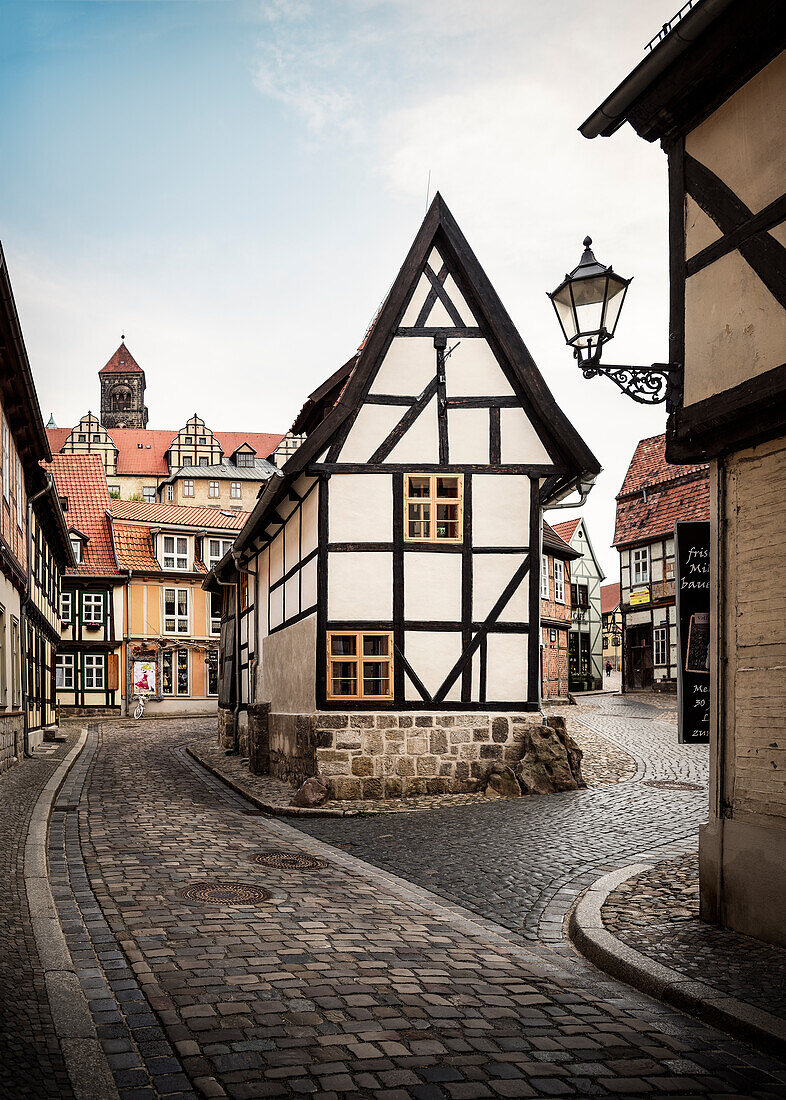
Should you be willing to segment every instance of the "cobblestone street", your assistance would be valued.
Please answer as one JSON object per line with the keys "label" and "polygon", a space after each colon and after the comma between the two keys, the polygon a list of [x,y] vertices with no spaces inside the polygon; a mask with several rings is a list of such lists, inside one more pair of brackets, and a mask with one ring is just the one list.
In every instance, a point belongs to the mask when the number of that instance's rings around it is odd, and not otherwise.
{"label": "cobblestone street", "polygon": [[[306,832],[257,812],[185,754],[185,744],[210,732],[207,722],[146,721],[93,727],[53,812],[49,843],[50,877],[69,948],[117,1089],[123,1100],[151,1100],[155,1097],[378,1096],[393,1100],[509,1096],[786,1096],[786,1066],[613,980],[553,939],[551,924],[578,880],[644,846],[690,843],[701,815],[701,792],[662,790],[631,781],[561,796],[377,818],[312,820]],[[199,900],[208,884],[236,884],[260,897],[255,905]],[[281,851],[314,857],[314,869],[261,866],[252,857]],[[21,1096],[68,1096],[67,1086],[33,1084]],[[678,773],[701,782],[704,764],[698,752]],[[660,737],[653,719],[643,719],[648,744]],[[345,846],[344,852],[310,835],[319,832]],[[672,774],[652,761],[644,773]],[[617,714],[596,721],[625,724]],[[467,866],[473,844],[482,848]]]}

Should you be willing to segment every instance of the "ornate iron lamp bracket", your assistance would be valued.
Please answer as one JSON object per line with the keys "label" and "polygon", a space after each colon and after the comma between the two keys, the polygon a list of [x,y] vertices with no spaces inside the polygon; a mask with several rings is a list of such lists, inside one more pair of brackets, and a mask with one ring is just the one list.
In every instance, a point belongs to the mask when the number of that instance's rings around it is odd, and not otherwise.
{"label": "ornate iron lamp bracket", "polygon": [[624,365],[600,365],[600,354],[583,361],[578,348],[573,351],[585,378],[589,379],[599,374],[608,378],[629,397],[642,404],[653,405],[665,402],[667,398],[667,387],[669,379],[677,371],[673,364],[654,364],[650,367],[636,367]]}

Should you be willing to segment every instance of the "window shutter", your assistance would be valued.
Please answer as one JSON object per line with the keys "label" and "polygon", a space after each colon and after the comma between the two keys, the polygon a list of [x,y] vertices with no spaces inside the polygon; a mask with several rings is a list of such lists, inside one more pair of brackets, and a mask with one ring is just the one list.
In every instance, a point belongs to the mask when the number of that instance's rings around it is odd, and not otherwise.
{"label": "window shutter", "polygon": [[119,658],[117,654],[107,654],[107,690],[119,690]]}

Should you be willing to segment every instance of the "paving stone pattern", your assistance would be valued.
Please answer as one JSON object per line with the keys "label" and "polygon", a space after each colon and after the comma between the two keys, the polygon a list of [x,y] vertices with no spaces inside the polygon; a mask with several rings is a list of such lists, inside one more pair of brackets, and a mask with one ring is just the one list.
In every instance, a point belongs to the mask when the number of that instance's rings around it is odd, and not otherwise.
{"label": "paving stone pattern", "polygon": [[786,949],[764,944],[750,937],[716,928],[699,921],[698,857],[692,853],[679,858],[658,863],[655,867],[624,883],[610,895],[602,910],[604,924],[618,938],[656,961],[786,1019]]}
{"label": "paving stone pattern", "polygon": [[[119,726],[104,725],[100,749],[91,760],[78,819],[82,852],[91,887],[120,951],[191,1086],[201,1096],[255,1097],[312,1095],[323,1100],[353,1095],[394,1100],[514,1096],[634,1096],[642,1094],[767,1097],[786,1096],[786,1067],[601,975],[581,959],[537,944],[516,943],[508,931],[312,839],[283,822],[243,812],[241,800],[179,751],[194,734],[187,724],[150,721],[127,736]],[[177,893],[183,886],[209,880],[241,882],[270,890],[271,900],[258,906],[188,905]],[[327,858],[328,868],[306,873],[258,866],[251,857],[261,850],[285,848]],[[364,820],[422,830],[433,815],[423,814]],[[90,910],[84,928],[105,932]],[[452,812],[458,826],[472,808]],[[153,1096],[141,1083],[133,1096]]]}
{"label": "paving stone pattern", "polygon": [[[494,920],[528,939],[557,943],[563,941],[562,920],[578,894],[601,875],[633,861],[637,855],[664,848],[663,855],[682,854],[686,847],[695,850],[699,825],[707,819],[708,746],[678,746],[672,701],[662,706],[611,696],[566,709],[569,730],[581,743],[584,728],[635,759],[635,773],[628,781],[582,790],[450,810],[440,810],[412,819],[297,819],[297,827]],[[689,781],[701,789],[693,791],[668,791],[646,786],[641,780],[654,779]]]}
{"label": "paving stone pattern", "polygon": [[58,745],[55,750],[20,762],[0,778],[0,974],[0,1098],[71,1097],[72,1092],[51,1017],[45,984],[30,923],[24,880],[24,847],[30,816],[41,791],[73,742],[73,734],[68,745]]}

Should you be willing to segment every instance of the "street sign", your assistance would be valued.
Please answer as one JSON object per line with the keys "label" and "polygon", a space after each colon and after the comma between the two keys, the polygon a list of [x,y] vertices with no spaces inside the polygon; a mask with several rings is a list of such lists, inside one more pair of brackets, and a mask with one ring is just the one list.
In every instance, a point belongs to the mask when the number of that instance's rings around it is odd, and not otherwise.
{"label": "street sign", "polygon": [[678,633],[678,726],[680,743],[695,744],[709,743],[710,680],[709,650],[710,632],[710,522],[679,522],[675,524],[676,606]]}

